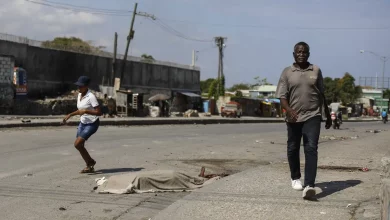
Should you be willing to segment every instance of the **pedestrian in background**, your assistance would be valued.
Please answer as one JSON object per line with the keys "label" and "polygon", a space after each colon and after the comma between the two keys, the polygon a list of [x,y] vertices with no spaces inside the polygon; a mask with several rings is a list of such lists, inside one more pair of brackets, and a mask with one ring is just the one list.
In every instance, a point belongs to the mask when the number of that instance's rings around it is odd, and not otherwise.
{"label": "pedestrian in background", "polygon": [[90,83],[90,78],[86,76],[81,76],[75,84],[78,86],[79,92],[77,99],[77,106],[78,110],[68,115],[63,119],[63,123],[66,123],[71,117],[76,115],[80,115],[80,123],[78,127],[77,132],[76,139],[74,143],[75,148],[79,151],[86,164],[86,168],[80,171],[80,173],[90,173],[94,172],[94,168],[96,161],[92,158],[88,152],[85,147],[85,142],[98,130],[100,122],[98,117],[102,115],[101,109],[97,100],[96,96],[90,92],[88,87]]}
{"label": "pedestrian in background", "polygon": [[[296,62],[283,70],[277,88],[276,96],[281,100],[282,107],[286,110],[287,115],[286,119],[288,132],[287,151],[289,166],[290,168],[292,188],[296,190],[303,190],[303,199],[311,199],[316,195],[315,186],[315,181],[317,172],[318,154],[318,143],[321,126],[321,122],[325,117],[326,123],[325,128],[329,129],[332,123],[324,94],[323,76],[319,67],[308,62],[310,54],[310,48],[308,44],[304,42],[300,42],[295,45],[293,55]],[[300,180],[301,176],[300,165],[300,145],[303,136],[305,159],[305,169],[304,186]]]}

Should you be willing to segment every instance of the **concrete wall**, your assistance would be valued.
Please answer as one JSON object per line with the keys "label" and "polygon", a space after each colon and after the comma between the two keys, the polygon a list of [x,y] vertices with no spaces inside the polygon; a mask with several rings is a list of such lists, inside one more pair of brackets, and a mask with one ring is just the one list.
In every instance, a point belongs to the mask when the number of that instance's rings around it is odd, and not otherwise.
{"label": "concrete wall", "polygon": [[13,57],[0,55],[0,113],[9,113],[9,112],[12,107],[14,95],[13,82],[14,59]]}
{"label": "concrete wall", "polygon": [[[92,78],[92,82],[91,88],[99,91],[99,85],[103,83],[106,85],[112,77],[112,60],[110,56],[99,56],[63,51],[55,50],[32,46],[26,44],[0,40],[0,54],[11,55],[15,57],[15,64],[26,69],[28,81],[28,93],[30,98],[40,98],[57,96],[74,88],[72,84],[81,75],[86,75]],[[185,91],[200,92],[200,70],[186,66],[166,62],[156,61],[152,63],[143,62],[138,58],[130,56],[126,63],[126,69],[122,83],[124,88],[133,90],[135,92],[145,92],[156,93],[156,91]],[[119,69],[122,60],[118,59],[117,62],[117,77],[119,77]]]}

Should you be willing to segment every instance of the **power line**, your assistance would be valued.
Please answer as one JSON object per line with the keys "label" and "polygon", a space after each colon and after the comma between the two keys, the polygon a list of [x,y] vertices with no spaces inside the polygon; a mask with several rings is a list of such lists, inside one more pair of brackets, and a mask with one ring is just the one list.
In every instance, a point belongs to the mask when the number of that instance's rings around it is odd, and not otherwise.
{"label": "power line", "polygon": [[[160,22],[164,21],[197,25],[214,26],[226,27],[247,28],[277,29],[282,29],[287,30],[291,29],[304,30],[347,30],[345,31],[352,30],[390,30],[390,27],[298,27],[300,26],[292,27],[280,27],[267,25],[245,24],[234,24],[214,23],[198,22],[185,20],[163,19],[159,18]],[[130,16],[132,12],[125,10],[114,9],[92,8],[94,7],[81,6],[65,3],[48,0],[39,0],[41,1],[33,0],[24,0],[34,4],[42,5],[54,8],[72,11],[75,12],[82,12],[99,15],[116,16]],[[171,29],[168,24],[162,24],[166,28]],[[195,41],[199,41],[196,38]]]}
{"label": "power line", "polygon": [[192,37],[187,36],[184,34],[176,30],[160,20],[161,19],[158,19],[155,21],[152,20],[152,22],[161,28],[165,31],[177,37],[192,41],[203,42],[212,42],[212,40],[202,39],[190,38]]}
{"label": "power line", "polygon": [[212,26],[230,27],[245,28],[254,28],[275,29],[291,29],[310,30],[389,30],[390,28],[390,27],[298,27],[280,27],[264,25],[244,24],[232,24],[214,23],[210,23],[181,20],[163,19],[159,19],[164,21],[180,23],[199,25]]}
{"label": "power line", "polygon": [[84,6],[80,6],[66,3],[56,2],[48,0],[41,0],[39,1],[50,3],[52,4],[66,6],[78,9],[87,9],[97,11],[107,12],[118,13],[130,13],[130,11],[126,10],[110,9],[96,8]]}
{"label": "power line", "polygon": [[103,15],[118,16],[129,16],[130,14],[130,12],[126,14],[127,13],[108,12],[110,11],[105,12],[96,10],[97,11],[92,10],[82,9],[73,8],[59,5],[55,5],[47,3],[34,1],[35,0],[24,0],[30,3],[41,5],[58,9],[66,10],[74,12],[82,12],[99,15]]}

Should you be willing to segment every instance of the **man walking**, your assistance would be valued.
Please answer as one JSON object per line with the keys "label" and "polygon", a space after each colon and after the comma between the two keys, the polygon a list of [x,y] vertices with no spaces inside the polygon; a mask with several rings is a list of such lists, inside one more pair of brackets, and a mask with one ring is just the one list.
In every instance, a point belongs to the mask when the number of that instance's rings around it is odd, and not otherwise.
{"label": "man walking", "polygon": [[[292,188],[296,190],[303,190],[303,199],[311,199],[316,195],[315,186],[315,180],[317,172],[318,151],[318,143],[322,120],[326,119],[325,129],[329,129],[332,123],[324,94],[323,76],[319,67],[308,62],[310,54],[310,46],[304,42],[300,42],[295,45],[293,55],[295,60],[294,64],[284,69],[281,75],[278,85],[276,95],[281,101],[281,105],[287,112],[286,118],[288,134],[287,149],[288,159],[291,175]],[[305,171],[304,186],[300,180],[301,176],[300,167],[300,144],[303,136],[305,159]]]}

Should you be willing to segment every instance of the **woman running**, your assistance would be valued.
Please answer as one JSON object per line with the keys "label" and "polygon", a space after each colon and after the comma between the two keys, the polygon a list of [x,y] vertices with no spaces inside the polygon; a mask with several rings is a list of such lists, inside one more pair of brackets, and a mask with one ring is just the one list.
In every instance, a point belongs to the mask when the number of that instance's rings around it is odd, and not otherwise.
{"label": "woman running", "polygon": [[74,144],[75,148],[79,151],[86,164],[86,168],[80,171],[80,173],[90,173],[94,172],[94,168],[96,161],[92,159],[85,147],[85,142],[98,130],[100,122],[98,116],[102,115],[101,109],[95,95],[90,92],[88,87],[90,83],[90,78],[86,76],[81,76],[75,84],[78,86],[79,92],[77,100],[77,106],[78,110],[68,115],[63,119],[63,123],[66,123],[71,117],[76,115],[80,115],[80,123],[77,131],[76,140]]}

